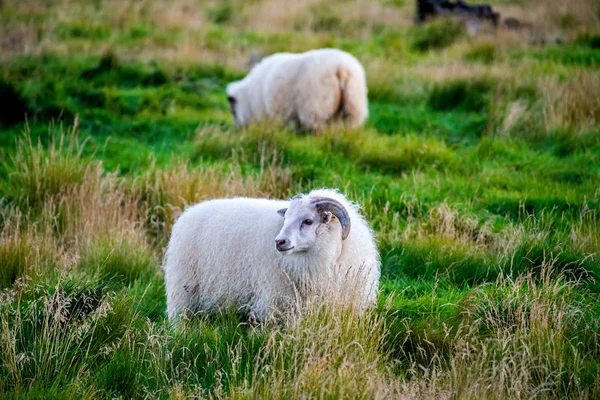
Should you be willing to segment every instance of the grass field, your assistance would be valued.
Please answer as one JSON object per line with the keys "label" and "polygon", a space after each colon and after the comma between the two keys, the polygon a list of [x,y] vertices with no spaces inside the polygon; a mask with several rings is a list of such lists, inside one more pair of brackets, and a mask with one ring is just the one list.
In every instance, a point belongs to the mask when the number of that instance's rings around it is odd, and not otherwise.
{"label": "grass field", "polygon": [[[485,27],[474,35],[455,20],[438,20],[424,26],[413,25],[413,0],[349,1],[224,0],[54,1],[0,0],[0,227],[0,397],[5,398],[483,398],[600,398],[600,4],[593,0],[559,1],[495,0],[491,4],[503,14],[530,23],[518,31]],[[308,309],[297,324],[248,326],[233,313],[198,320],[174,329],[167,322],[161,261],[174,219],[186,206],[207,198],[240,195],[284,198],[322,186],[338,188],[359,203],[375,230],[383,264],[378,308],[359,318],[347,310]],[[251,52],[302,51],[322,47],[337,47],[353,53],[366,67],[371,115],[364,129],[333,129],[316,136],[265,123],[235,130],[223,87],[247,73],[246,61]]]}

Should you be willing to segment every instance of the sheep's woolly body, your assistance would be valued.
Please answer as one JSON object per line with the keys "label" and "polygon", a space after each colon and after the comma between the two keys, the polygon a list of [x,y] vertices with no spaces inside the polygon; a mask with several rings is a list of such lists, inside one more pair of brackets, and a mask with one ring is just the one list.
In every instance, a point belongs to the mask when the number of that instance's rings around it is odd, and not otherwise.
{"label": "sheep's woolly body", "polygon": [[364,69],[357,59],[345,52],[335,49],[320,49],[297,54],[289,53],[278,53],[265,58],[253,68],[243,80],[231,83],[227,88],[227,95],[235,99],[235,119],[237,125],[247,125],[252,121],[266,118],[278,119],[287,124],[317,131],[323,128],[326,123],[338,119],[343,120],[347,126],[351,128],[361,125],[368,116],[367,90]]}
{"label": "sheep's woolly body", "polygon": [[276,311],[288,309],[296,304],[298,300],[317,293],[330,297],[342,293],[360,309],[375,302],[379,279],[379,257],[371,229],[353,204],[338,192],[324,189],[313,191],[299,201],[309,202],[312,197],[328,197],[340,201],[349,213],[352,225],[347,240],[341,240],[341,226],[337,220],[318,233],[315,250],[305,253],[284,255],[275,250],[274,239],[282,228],[284,219],[277,213],[278,209],[289,207],[290,201],[242,198],[212,200],[203,202],[187,209],[175,223],[166,255],[165,272],[169,320],[176,319],[185,308],[195,312],[205,312],[233,305],[258,320],[265,320]]}

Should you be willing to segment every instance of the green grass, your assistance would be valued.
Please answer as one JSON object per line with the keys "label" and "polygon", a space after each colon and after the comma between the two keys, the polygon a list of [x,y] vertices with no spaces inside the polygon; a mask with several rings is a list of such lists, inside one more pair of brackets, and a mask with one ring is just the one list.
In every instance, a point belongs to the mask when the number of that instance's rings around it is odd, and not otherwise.
{"label": "green grass", "polygon": [[[222,398],[434,398],[597,398],[600,394],[600,306],[600,117],[597,30],[572,31],[562,45],[529,45],[525,36],[512,43],[502,32],[479,39],[468,36],[455,20],[440,20],[424,26],[411,26],[412,2],[331,2],[275,12],[260,1],[211,3],[198,7],[176,2],[167,10],[152,1],[139,5],[126,3],[121,10],[75,2],[59,13],[57,4],[0,6],[0,19],[10,32],[22,32],[1,43],[0,93],[9,103],[0,116],[0,398],[184,398],[192,396]],[[186,206],[208,198],[238,196],[286,198],[317,187],[338,187],[359,203],[375,231],[382,262],[382,279],[377,308],[360,317],[347,310],[310,307],[296,324],[250,326],[233,311],[195,318],[176,328],[168,325],[161,261],[174,219]],[[323,46],[339,47],[355,54],[367,68],[370,116],[365,126],[351,131],[332,129],[315,136],[264,122],[238,131],[233,125],[224,91],[228,82],[244,77],[243,58],[251,52],[300,51]],[[270,18],[268,29],[255,21],[255,14]]]}
{"label": "green grass", "polygon": [[421,27],[414,28],[412,35],[413,36],[411,45],[414,50],[422,52],[434,49],[438,49],[447,47],[453,44],[460,36],[464,34],[461,24],[453,19],[439,19],[429,24],[427,24]]}

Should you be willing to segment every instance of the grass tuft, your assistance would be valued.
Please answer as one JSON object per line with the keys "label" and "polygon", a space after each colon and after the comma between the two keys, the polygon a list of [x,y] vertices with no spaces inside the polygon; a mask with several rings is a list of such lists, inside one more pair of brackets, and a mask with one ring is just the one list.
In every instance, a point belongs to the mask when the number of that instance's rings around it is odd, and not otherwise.
{"label": "grass tuft", "polygon": [[492,85],[490,82],[483,80],[457,80],[435,85],[429,96],[428,104],[433,110],[440,111],[445,111],[457,109],[468,111],[479,112],[486,111],[491,93]]}
{"label": "grass tuft", "polygon": [[90,166],[86,161],[83,154],[84,144],[79,143],[78,128],[79,120],[76,119],[72,128],[65,132],[61,127],[57,129],[51,126],[50,131],[50,142],[47,148],[42,145],[41,138],[36,145],[26,124],[24,135],[17,141],[17,151],[6,163],[5,167],[8,172],[14,192],[12,194],[24,208],[29,207],[39,207],[45,202],[52,199],[57,199],[59,195],[64,194],[76,186],[82,184],[84,177]]}
{"label": "grass tuft", "polygon": [[439,18],[431,22],[420,27],[414,28],[412,34],[412,40],[411,45],[414,50],[422,52],[447,48],[454,43],[464,34],[462,24],[458,21],[451,18]]}
{"label": "grass tuft", "polygon": [[113,279],[120,283],[125,285],[133,283],[136,279],[147,278],[155,274],[158,263],[150,249],[142,242],[142,243],[121,238],[110,240],[100,240],[95,243],[91,243],[83,248],[81,256],[78,262],[80,270],[89,272],[98,271],[101,280],[107,281]]}
{"label": "grass tuft", "polygon": [[488,65],[493,63],[498,57],[498,52],[494,43],[487,42],[483,42],[476,45],[469,49],[465,54],[464,58],[469,61],[480,62]]}
{"label": "grass tuft", "polygon": [[33,218],[15,209],[0,205],[0,211],[2,223],[0,230],[0,289],[9,288],[19,279],[25,279],[35,274],[40,275],[52,270],[60,261],[60,251],[57,246],[53,233],[53,226],[49,224],[41,224],[35,223]]}

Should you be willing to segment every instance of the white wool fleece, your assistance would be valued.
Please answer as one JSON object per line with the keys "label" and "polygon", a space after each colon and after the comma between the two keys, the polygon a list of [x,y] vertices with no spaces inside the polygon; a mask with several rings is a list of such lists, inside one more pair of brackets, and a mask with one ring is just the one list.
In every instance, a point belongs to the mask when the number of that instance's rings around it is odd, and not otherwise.
{"label": "white wool fleece", "polygon": [[[168,316],[170,320],[177,320],[183,311],[207,312],[233,306],[250,317],[262,321],[287,310],[294,309],[299,302],[318,295],[332,298],[338,296],[360,309],[373,305],[376,300],[380,274],[380,261],[373,234],[367,222],[358,212],[357,207],[336,190],[320,189],[289,201],[245,198],[221,199],[205,201],[188,208],[175,223],[166,254],[164,266],[166,283]],[[285,254],[276,249],[275,240],[284,225],[284,217],[277,212],[287,208],[290,215],[306,212],[308,216],[314,215],[311,200],[324,197],[334,199],[343,205],[350,217],[351,227],[346,239],[342,241],[342,226],[336,218],[312,225],[315,236],[311,250]]]}
{"label": "white wool fleece", "polygon": [[321,130],[327,123],[337,120],[343,121],[350,129],[362,124],[368,116],[367,88],[364,69],[357,59],[348,53],[337,49],[319,49],[301,53],[278,53],[265,58],[254,67],[244,79],[229,84],[226,90],[236,125],[244,126],[255,120],[270,119],[277,119],[288,125],[315,131]]}

